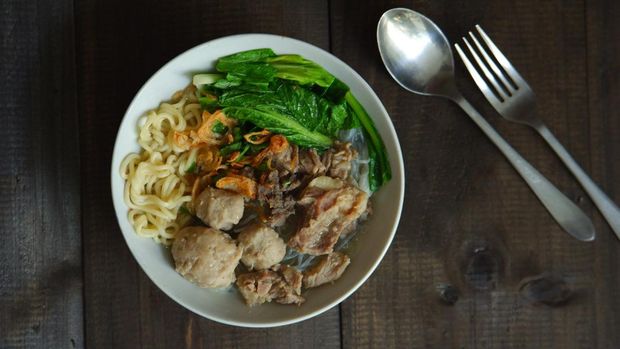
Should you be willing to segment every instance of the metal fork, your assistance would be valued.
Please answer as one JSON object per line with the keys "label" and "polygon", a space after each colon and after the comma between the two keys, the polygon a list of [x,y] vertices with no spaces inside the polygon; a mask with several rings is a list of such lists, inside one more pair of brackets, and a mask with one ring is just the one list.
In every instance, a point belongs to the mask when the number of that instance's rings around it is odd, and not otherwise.
{"label": "metal fork", "polygon": [[486,47],[484,47],[473,33],[469,31],[469,36],[476,49],[470,43],[465,36],[463,40],[469,52],[486,78],[484,79],[463,51],[459,45],[455,43],[455,48],[475,82],[487,99],[502,117],[510,121],[529,125],[541,135],[569,169],[583,187],[606,220],[616,235],[620,240],[620,210],[614,203],[591,179],[576,162],[542,121],[535,113],[535,106],[536,102],[534,92],[526,82],[479,25],[474,26]]}

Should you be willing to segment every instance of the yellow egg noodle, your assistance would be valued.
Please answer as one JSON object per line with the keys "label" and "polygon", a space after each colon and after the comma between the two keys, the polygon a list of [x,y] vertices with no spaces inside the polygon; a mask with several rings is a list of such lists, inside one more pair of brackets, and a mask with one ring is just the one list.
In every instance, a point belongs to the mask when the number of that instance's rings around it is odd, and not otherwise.
{"label": "yellow egg noodle", "polygon": [[141,147],[140,152],[129,154],[122,162],[120,172],[125,181],[124,200],[129,207],[128,220],[138,235],[153,238],[156,242],[166,245],[171,244],[177,231],[186,223],[180,220],[187,219],[186,215],[177,215],[180,208],[184,203],[191,201],[191,187],[185,178],[186,171],[196,159],[196,149],[188,151],[178,148],[173,141],[174,132],[196,129],[200,123],[202,110],[196,96],[195,87],[191,86],[183,90],[176,92],[169,103],[163,103],[155,110],[148,111],[140,120],[138,142]]}

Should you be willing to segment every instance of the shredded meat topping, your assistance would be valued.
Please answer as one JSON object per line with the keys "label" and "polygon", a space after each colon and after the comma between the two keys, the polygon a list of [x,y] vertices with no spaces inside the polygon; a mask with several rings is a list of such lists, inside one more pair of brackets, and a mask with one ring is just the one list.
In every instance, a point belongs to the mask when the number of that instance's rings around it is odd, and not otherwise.
{"label": "shredded meat topping", "polygon": [[273,170],[262,177],[258,187],[257,199],[263,203],[266,203],[270,210],[270,214],[265,223],[270,226],[277,227],[282,225],[290,215],[294,213],[295,201],[291,192],[299,186],[300,182],[295,175],[291,175],[286,178],[282,176],[278,170]]}

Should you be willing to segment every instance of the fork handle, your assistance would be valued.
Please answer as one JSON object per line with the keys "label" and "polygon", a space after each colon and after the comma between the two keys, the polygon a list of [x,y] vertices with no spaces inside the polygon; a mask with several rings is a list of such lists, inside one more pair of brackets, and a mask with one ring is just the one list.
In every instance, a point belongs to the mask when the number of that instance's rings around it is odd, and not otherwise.
{"label": "fork handle", "polygon": [[592,180],[578,164],[558,140],[544,124],[541,124],[535,128],[539,133],[556,153],[572,173],[588,194],[616,235],[620,240],[620,209],[616,205]]}
{"label": "fork handle", "polygon": [[583,241],[592,241],[595,237],[595,231],[591,221],[580,208],[570,200],[540,173],[523,158],[519,153],[506,142],[497,132],[475,109],[460,93],[455,93],[450,98],[460,106],[482,130],[499,149],[522,177],[545,207],[562,228],[568,233],[577,239]]}

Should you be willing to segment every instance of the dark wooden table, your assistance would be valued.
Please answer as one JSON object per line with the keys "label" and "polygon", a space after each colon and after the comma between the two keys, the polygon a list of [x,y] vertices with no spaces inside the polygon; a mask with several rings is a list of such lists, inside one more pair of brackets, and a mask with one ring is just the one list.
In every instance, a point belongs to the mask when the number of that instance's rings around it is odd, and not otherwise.
{"label": "dark wooden table", "polygon": [[[149,1],[5,0],[0,2],[1,112],[0,217],[0,347],[187,348],[211,347],[240,348],[620,348],[620,245],[587,196],[547,146],[528,128],[502,121],[485,101],[458,63],[458,74],[463,92],[519,151],[582,207],[594,220],[599,235],[594,243],[581,243],[564,234],[506,160],[459,109],[443,100],[410,95],[396,85],[383,68],[375,42],[375,26],[382,12],[397,5],[413,8],[434,19],[454,42],[478,22],[487,30],[525,76],[539,96],[539,113],[580,163],[617,203],[620,199],[620,2],[614,0],[442,1],[252,1]],[[144,81],[167,61],[190,47],[227,34],[264,31],[299,38],[330,51],[353,67],[370,83],[388,109],[398,132],[406,166],[406,194],[401,225],[387,256],[369,280],[350,299],[312,320],[276,329],[245,329],[222,325],[202,318],[182,308],[157,289],[136,264],[121,235],[113,212],[109,184],[111,154],[116,131],[127,105]]]}

